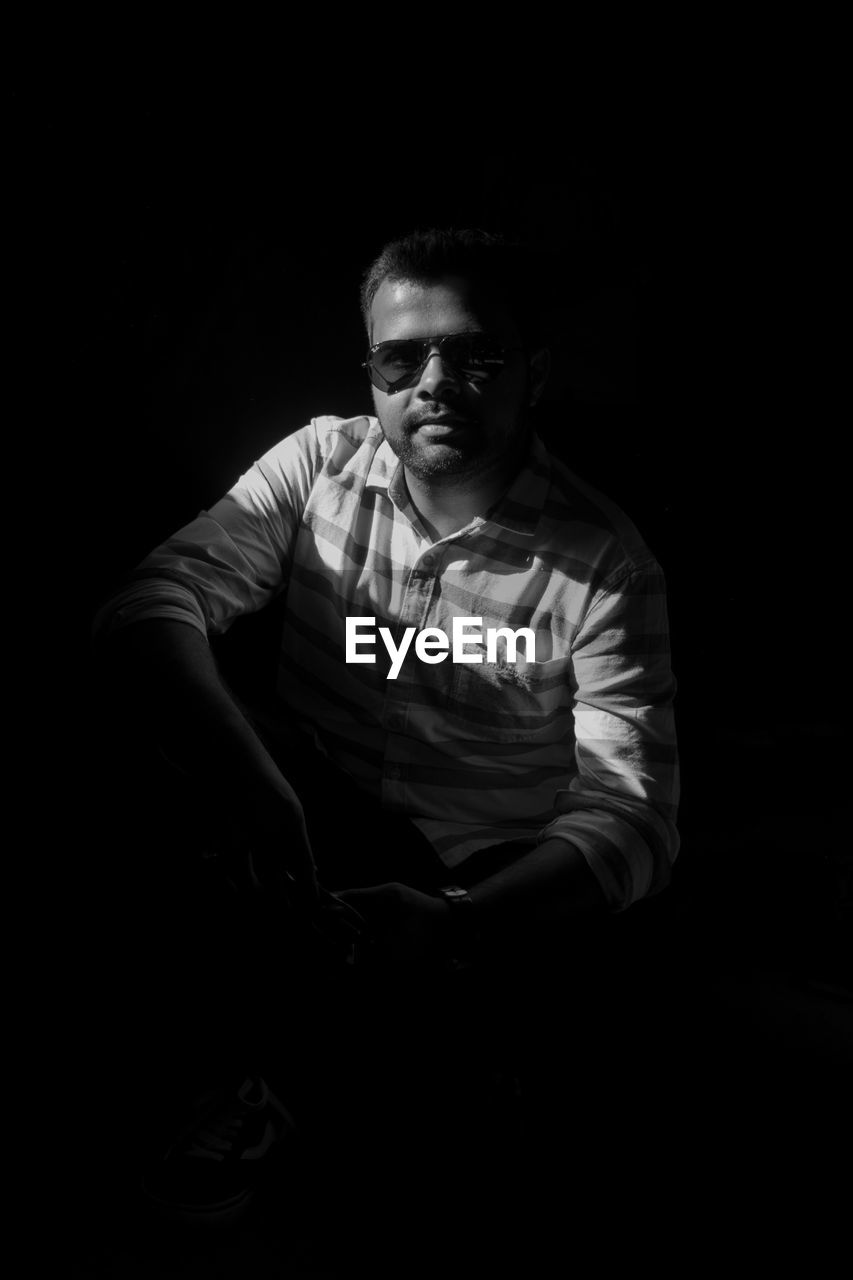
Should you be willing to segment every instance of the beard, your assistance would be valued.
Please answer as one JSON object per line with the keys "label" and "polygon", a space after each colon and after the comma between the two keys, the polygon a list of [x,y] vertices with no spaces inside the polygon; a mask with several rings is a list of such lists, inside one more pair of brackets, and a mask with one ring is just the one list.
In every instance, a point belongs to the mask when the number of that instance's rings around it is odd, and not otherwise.
{"label": "beard", "polygon": [[493,461],[482,437],[455,443],[426,443],[415,435],[407,433],[398,438],[385,437],[392,450],[410,474],[423,481],[453,476],[462,479],[472,478],[488,468]]}
{"label": "beard", "polygon": [[[386,441],[409,473],[422,482],[441,482],[445,477],[456,485],[476,480],[490,473],[513,468],[519,454],[526,451],[528,429],[527,414],[523,411],[514,427],[505,426],[499,436],[481,420],[476,410],[457,401],[441,401],[414,404],[390,432],[379,417]],[[446,422],[460,427],[458,432],[431,438],[420,429],[427,424]]]}

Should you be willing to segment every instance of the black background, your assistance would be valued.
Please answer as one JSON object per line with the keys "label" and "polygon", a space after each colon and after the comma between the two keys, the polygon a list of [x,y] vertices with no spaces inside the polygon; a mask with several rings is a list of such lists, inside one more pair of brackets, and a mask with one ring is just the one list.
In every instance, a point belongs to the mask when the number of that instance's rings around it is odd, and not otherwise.
{"label": "black background", "polygon": [[625,507],[650,542],[668,575],[689,806],[699,773],[713,767],[716,781],[701,806],[745,804],[719,784],[721,738],[791,732],[794,720],[822,733],[838,715],[803,648],[803,628],[832,584],[831,468],[821,455],[827,424],[810,361],[815,327],[792,234],[798,219],[771,144],[752,150],[749,124],[725,145],[704,122],[670,119],[664,132],[627,112],[580,117],[554,101],[520,119],[507,106],[466,129],[460,121],[396,127],[374,113],[298,95],[195,94],[193,86],[117,79],[47,113],[47,136],[58,160],[53,191],[63,214],[53,228],[59,238],[74,392],[61,410],[76,457],[84,456],[82,515],[90,521],[86,607],[162,538],[220,496],[263,450],[319,413],[353,414],[370,409],[369,389],[359,367],[365,343],[356,299],[361,271],[389,237],[429,224],[477,225],[521,235],[555,257],[555,366],[538,427],[559,456]]}
{"label": "black background", "polygon": [[[17,186],[13,339],[31,356],[18,405],[30,476],[49,474],[60,494],[47,519],[26,490],[27,528],[58,559],[83,654],[92,612],[118,578],[167,535],[218,498],[265,449],[318,414],[370,411],[357,287],[366,265],[389,238],[422,225],[475,225],[524,237],[553,262],[554,371],[538,416],[538,429],[557,455],[622,505],[645,535],[667,574],[683,768],[682,828],[730,836],[757,822],[808,821],[841,808],[843,657],[835,658],[843,584],[838,504],[844,474],[832,446],[842,417],[832,392],[835,177],[826,138],[811,131],[800,92],[765,100],[730,82],[726,112],[718,99],[655,102],[612,69],[589,93],[566,94],[552,75],[526,94],[496,93],[486,74],[440,105],[421,103],[411,85],[356,74],[252,79],[249,67],[165,72],[138,60],[37,83],[13,80],[11,160]],[[718,866],[721,892],[732,884],[731,867]]]}
{"label": "black background", "polygon": [[[829,822],[844,807],[843,709],[848,665],[838,496],[845,481],[837,443],[845,418],[830,390],[839,344],[834,328],[834,167],[793,94],[720,109],[725,93],[697,110],[672,101],[652,119],[605,79],[583,111],[561,92],[479,93],[448,108],[425,107],[410,90],[382,94],[382,77],[304,74],[245,89],[245,79],[147,72],[139,66],[15,84],[8,94],[16,217],[11,241],[13,354],[26,350],[14,411],[27,455],[23,545],[32,537],[35,578],[48,555],[50,598],[67,591],[81,654],[97,602],[156,543],[218,498],[265,449],[315,415],[369,412],[357,289],[362,271],[388,238],[425,225],[473,225],[522,235],[556,259],[557,331],[554,374],[538,415],[539,430],[558,456],[622,505],[648,539],[668,579],[684,793],[677,877],[722,955],[735,930],[749,961],[837,981],[836,949],[819,946],[824,920],[837,927],[838,887],[825,870]],[[87,732],[84,660],[80,666],[80,719],[56,724],[52,693],[68,685],[69,634],[52,618],[48,708],[36,728],[73,757]],[[77,793],[85,810],[71,839],[80,847],[111,810],[91,775]],[[47,472],[59,491],[47,514],[38,495]],[[762,832],[753,864],[742,860],[754,830]]]}

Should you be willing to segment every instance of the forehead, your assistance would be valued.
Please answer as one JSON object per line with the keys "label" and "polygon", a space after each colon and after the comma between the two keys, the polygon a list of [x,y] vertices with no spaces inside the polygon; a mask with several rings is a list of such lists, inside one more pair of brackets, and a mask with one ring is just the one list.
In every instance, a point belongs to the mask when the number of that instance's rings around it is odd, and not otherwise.
{"label": "forehead", "polygon": [[378,289],[371,308],[371,344],[393,339],[430,337],[465,331],[487,332],[508,341],[517,341],[518,331],[506,304],[486,287],[463,278],[450,276],[436,282],[422,283],[408,281],[384,280]]}

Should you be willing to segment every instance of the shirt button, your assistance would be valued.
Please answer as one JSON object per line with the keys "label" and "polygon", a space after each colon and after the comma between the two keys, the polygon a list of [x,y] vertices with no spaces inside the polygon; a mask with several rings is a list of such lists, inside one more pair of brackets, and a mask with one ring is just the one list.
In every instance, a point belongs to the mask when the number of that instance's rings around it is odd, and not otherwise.
{"label": "shirt button", "polygon": [[421,568],[427,570],[431,570],[435,568],[436,562],[436,556],[428,554],[422,557],[420,565]]}
{"label": "shirt button", "polygon": [[385,774],[388,781],[396,781],[400,779],[402,773],[401,766],[396,764],[392,764],[386,767]]}

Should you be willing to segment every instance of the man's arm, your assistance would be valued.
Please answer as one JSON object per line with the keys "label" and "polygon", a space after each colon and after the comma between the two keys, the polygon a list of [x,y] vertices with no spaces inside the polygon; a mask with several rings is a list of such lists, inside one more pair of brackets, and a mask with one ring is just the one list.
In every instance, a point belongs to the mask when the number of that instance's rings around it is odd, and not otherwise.
{"label": "man's arm", "polygon": [[316,882],[301,804],[219,676],[207,639],[225,632],[238,616],[264,608],[277,595],[287,574],[300,518],[322,458],[319,434],[314,423],[286,438],[244,474],[225,497],[158,546],[104,604],[95,621],[96,646],[113,690],[122,697],[128,713],[144,724],[162,752],[174,765],[206,787],[219,809],[229,805],[240,826],[280,851],[284,864],[315,897]]}
{"label": "man's arm", "polygon": [[129,624],[102,642],[104,667],[111,692],[120,696],[134,721],[141,722],[170,763],[201,785],[214,798],[226,796],[234,813],[261,845],[273,842],[280,850],[283,864],[312,899],[318,895],[316,876],[302,807],[297,796],[221,680],[206,637],[192,625],[168,619],[152,618]]}
{"label": "man's arm", "polygon": [[680,844],[675,821],[680,787],[673,707],[675,681],[671,669],[665,587],[660,567],[651,559],[625,571],[601,589],[581,623],[573,644],[575,772],[554,797],[555,818],[539,833],[542,841],[559,838],[581,853],[600,884],[610,909],[619,911],[666,886]]}
{"label": "man's arm", "polygon": [[[679,789],[672,702],[675,686],[670,667],[664,584],[658,565],[651,562],[619,577],[609,589],[602,589],[579,629],[573,649],[576,772],[555,796],[555,817],[540,833],[540,844],[512,864],[470,889],[476,932],[510,936],[517,927],[547,927],[580,914],[622,909],[664,885],[679,847],[674,820]],[[352,894],[352,904],[391,933],[392,939],[417,938],[422,959],[439,959],[450,943],[449,904],[398,884]]]}
{"label": "man's arm", "polygon": [[[485,945],[500,948],[501,942],[516,936],[521,928],[527,933],[562,922],[573,916],[605,912],[607,906],[604,893],[581,853],[558,837],[542,843],[505,868],[475,884],[468,892],[474,906],[468,923],[473,940],[475,936]],[[388,960],[420,967],[445,962],[452,956],[458,942],[451,906],[445,899],[398,883],[344,891],[338,895],[362,914],[372,926]]]}
{"label": "man's arm", "polygon": [[562,838],[552,838],[543,842],[508,866],[476,884],[470,890],[480,927],[485,932],[499,931],[522,922],[532,927],[557,923],[574,914],[587,914],[607,909],[603,890],[580,852]]}

